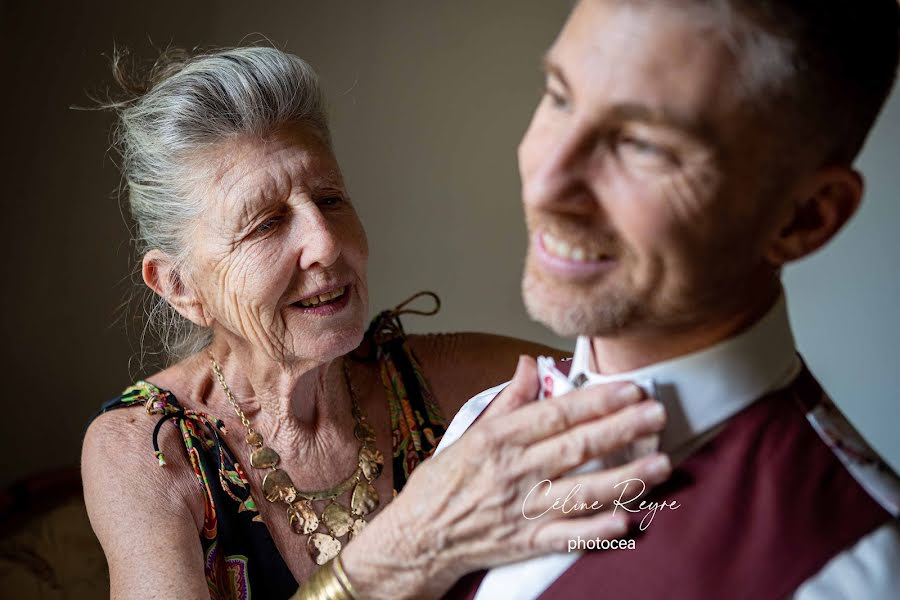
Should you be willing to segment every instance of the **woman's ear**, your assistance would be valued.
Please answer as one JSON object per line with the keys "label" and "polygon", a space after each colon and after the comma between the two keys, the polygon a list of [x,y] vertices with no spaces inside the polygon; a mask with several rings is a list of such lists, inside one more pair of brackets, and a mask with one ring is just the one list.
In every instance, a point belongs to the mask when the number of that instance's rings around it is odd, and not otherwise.
{"label": "woman's ear", "polygon": [[848,167],[829,167],[819,171],[798,186],[781,216],[776,233],[766,249],[766,257],[776,268],[804,257],[819,249],[838,233],[857,210],[861,202],[864,185],[862,176],[856,171]]}
{"label": "woman's ear", "polygon": [[145,254],[142,261],[142,277],[147,286],[166,301],[181,315],[196,325],[203,327],[209,327],[209,321],[200,298],[191,287],[185,282],[176,268],[173,259],[167,254],[157,249],[152,249]]}

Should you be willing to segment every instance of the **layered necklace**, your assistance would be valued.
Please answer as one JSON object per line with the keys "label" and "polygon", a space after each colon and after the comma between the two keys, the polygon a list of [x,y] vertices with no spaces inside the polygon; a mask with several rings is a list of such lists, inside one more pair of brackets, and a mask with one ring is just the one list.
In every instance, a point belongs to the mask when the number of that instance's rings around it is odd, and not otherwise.
{"label": "layered necklace", "polygon": [[[262,490],[267,501],[274,504],[282,503],[286,506],[287,518],[292,530],[299,535],[307,535],[307,549],[315,563],[322,566],[341,552],[342,544],[339,538],[349,535],[349,540],[359,534],[366,525],[365,517],[379,506],[379,496],[373,484],[383,471],[384,457],[375,444],[375,433],[361,409],[353,389],[346,360],[342,360],[343,373],[351,401],[351,409],[355,421],[354,436],[360,443],[357,468],[347,478],[329,489],[313,491],[297,490],[287,472],[278,467],[281,458],[276,451],[265,445],[262,435],[253,429],[249,420],[241,409],[227,384],[216,360],[210,355],[212,369],[234,411],[247,431],[245,441],[250,449],[250,465],[255,469],[268,470],[263,479]],[[336,499],[352,489],[349,507]],[[313,506],[314,502],[325,503],[320,513]]]}

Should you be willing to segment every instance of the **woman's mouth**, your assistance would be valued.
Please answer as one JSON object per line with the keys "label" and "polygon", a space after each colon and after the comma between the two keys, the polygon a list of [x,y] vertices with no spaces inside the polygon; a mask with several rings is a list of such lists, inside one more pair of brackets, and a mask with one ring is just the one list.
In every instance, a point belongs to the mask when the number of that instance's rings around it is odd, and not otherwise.
{"label": "woman's mouth", "polygon": [[336,313],[348,305],[350,286],[346,285],[326,291],[301,299],[291,305],[307,313],[322,315],[331,315]]}

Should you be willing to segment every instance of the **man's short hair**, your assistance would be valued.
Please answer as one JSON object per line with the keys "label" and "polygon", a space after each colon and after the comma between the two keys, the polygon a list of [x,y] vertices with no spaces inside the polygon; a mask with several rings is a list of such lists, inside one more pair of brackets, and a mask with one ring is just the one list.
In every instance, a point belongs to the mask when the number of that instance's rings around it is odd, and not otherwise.
{"label": "man's short hair", "polygon": [[[796,143],[805,144],[818,162],[830,164],[851,164],[860,152],[868,134],[890,93],[896,78],[900,53],[900,7],[897,0],[689,0],[694,4],[717,9],[717,14],[730,14],[731,32],[742,62],[752,65],[748,73],[770,78],[755,94],[769,116],[776,115],[772,122],[782,130],[789,148],[798,149]],[[781,57],[773,56],[773,48]]]}
{"label": "man's short hair", "polygon": [[615,0],[619,5],[651,9],[673,10],[702,31],[711,30],[719,35],[735,56],[737,69],[736,95],[750,108],[761,112],[765,121],[777,129],[781,150],[788,155],[805,155],[820,163],[850,165],[859,153],[894,84],[900,52],[900,7],[897,0],[664,0]]}

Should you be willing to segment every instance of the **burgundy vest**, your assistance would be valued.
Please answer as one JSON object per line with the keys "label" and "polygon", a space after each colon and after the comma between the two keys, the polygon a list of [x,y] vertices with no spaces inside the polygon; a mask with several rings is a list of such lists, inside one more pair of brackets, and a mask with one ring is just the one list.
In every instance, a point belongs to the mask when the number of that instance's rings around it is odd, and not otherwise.
{"label": "burgundy vest", "polygon": [[[732,418],[720,432],[676,468],[670,480],[649,493],[646,500],[677,501],[681,506],[676,510],[662,509],[642,533],[636,525],[645,513],[633,514],[634,550],[598,550],[585,553],[540,596],[541,600],[592,598],[666,599],[670,600],[708,598],[781,600],[793,593],[803,582],[816,574],[829,560],[892,518],[855,480],[809,424],[804,413],[826,397],[809,371],[805,369],[790,386],[763,398]],[[467,574],[444,597],[448,599],[472,599],[486,571]]]}

